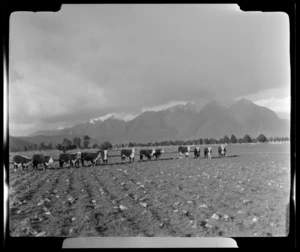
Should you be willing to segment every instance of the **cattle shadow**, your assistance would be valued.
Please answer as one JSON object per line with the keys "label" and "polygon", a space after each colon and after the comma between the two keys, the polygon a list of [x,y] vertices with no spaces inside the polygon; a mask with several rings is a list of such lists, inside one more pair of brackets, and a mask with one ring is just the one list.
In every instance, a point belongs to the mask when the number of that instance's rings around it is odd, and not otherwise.
{"label": "cattle shadow", "polygon": [[31,169],[27,171],[34,172],[44,172],[48,170],[49,170],[49,168],[45,169],[39,168],[35,169]]}
{"label": "cattle shadow", "polygon": [[157,159],[143,160],[139,160],[136,162],[149,162],[164,161],[177,159],[172,157],[170,158],[161,158]]}
{"label": "cattle shadow", "polygon": [[[48,170],[57,170],[72,169],[77,169],[82,167],[84,166],[78,166],[80,167],[76,166],[65,166],[59,167],[61,166],[55,166],[53,167],[49,167],[45,169]],[[85,167],[87,167],[86,165]]]}
{"label": "cattle shadow", "polygon": [[131,161],[126,161],[124,162],[118,162],[105,164],[102,166],[113,165],[125,165],[135,163],[140,161],[129,162]]}
{"label": "cattle shadow", "polygon": [[169,158],[163,158],[152,160],[150,161],[165,161],[177,159],[178,158],[171,157]]}
{"label": "cattle shadow", "polygon": [[121,165],[133,163],[133,162],[128,161],[126,162],[118,162],[103,164],[100,165],[103,166],[105,167],[106,166]]}
{"label": "cattle shadow", "polygon": [[234,158],[239,156],[237,155],[231,155],[229,156],[224,157],[226,158]]}
{"label": "cattle shadow", "polygon": [[[180,158],[178,157],[173,159],[185,159],[200,160],[206,160],[211,158],[205,157],[200,157],[196,158],[194,157],[184,158]],[[234,158],[239,156],[237,155],[229,155],[231,156],[220,157],[216,156],[212,156],[211,159],[219,159]]]}

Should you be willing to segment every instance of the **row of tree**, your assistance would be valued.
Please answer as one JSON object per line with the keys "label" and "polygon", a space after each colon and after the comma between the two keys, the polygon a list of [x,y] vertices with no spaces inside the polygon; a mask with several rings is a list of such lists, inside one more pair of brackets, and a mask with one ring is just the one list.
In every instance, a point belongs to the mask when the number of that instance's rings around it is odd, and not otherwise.
{"label": "row of tree", "polygon": [[[185,141],[181,140],[171,140],[159,141],[144,143],[136,143],[132,142],[119,144],[114,145],[115,148],[134,147],[140,147],[163,146],[171,146],[186,145],[221,144],[228,143],[226,144],[246,143],[269,142],[276,142],[289,141],[289,137],[272,137],[268,139],[265,135],[261,134],[257,138],[252,138],[247,134],[242,138],[236,138],[236,136],[232,134],[230,138],[226,135],[222,138],[217,140],[213,138],[203,138]],[[64,138],[62,142],[54,146],[53,143],[45,144],[47,143],[42,142],[38,145],[34,144],[20,148],[15,147],[10,149],[11,152],[26,151],[36,151],[51,150],[56,149],[60,150],[64,152],[68,150],[77,149],[87,149],[91,148],[96,149],[98,148],[103,149],[109,149],[113,148],[112,144],[107,141],[99,145],[95,142],[92,146],[90,143],[92,139],[87,135],[85,135],[82,140],[80,137],[75,137],[71,140]]]}
{"label": "row of tree", "polygon": [[75,137],[73,138],[73,142],[66,138],[64,138],[61,144],[57,144],[55,148],[64,152],[68,150],[77,149],[88,149],[91,147],[91,148],[96,149],[109,149],[113,148],[112,144],[111,143],[107,141],[99,145],[96,143],[95,142],[92,146],[90,146],[90,142],[91,138],[87,135],[83,137],[83,143],[81,146],[81,140],[79,137]]}
{"label": "row of tree", "polygon": [[222,144],[251,143],[260,143],[272,141],[287,141],[290,139],[287,137],[277,137],[268,139],[265,135],[261,134],[257,137],[256,138],[252,138],[247,134],[242,138],[236,138],[236,136],[232,134],[230,138],[226,135],[222,138],[218,140],[213,138],[203,138],[191,140],[184,141],[182,140],[174,140],[176,141],[168,140],[163,141],[157,142],[159,141],[144,143],[138,143],[130,142],[127,144],[117,144],[114,146],[118,148],[127,147],[141,147],[162,146],[168,146],[189,145],[201,145],[206,144],[204,145],[213,144]]}
{"label": "row of tree", "polygon": [[33,145],[24,146],[24,148],[18,147],[10,147],[10,152],[27,151],[40,151],[57,149],[62,151],[64,152],[68,150],[77,149],[83,149],[98,148],[107,149],[112,148],[112,146],[109,142],[105,142],[100,145],[96,143],[91,146],[90,144],[91,140],[91,138],[87,135],[85,135],[82,140],[80,137],[75,137],[71,140],[67,139],[69,138],[64,138],[61,143],[54,145],[52,144],[54,143],[45,144],[47,143],[42,142],[38,145],[39,144],[31,144]]}

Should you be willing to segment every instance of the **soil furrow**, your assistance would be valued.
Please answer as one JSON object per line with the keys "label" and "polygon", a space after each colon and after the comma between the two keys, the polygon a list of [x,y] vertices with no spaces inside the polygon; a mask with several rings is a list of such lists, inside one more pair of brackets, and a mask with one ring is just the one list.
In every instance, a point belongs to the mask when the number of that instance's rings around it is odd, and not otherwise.
{"label": "soil furrow", "polygon": [[22,200],[30,201],[36,193],[37,194],[38,194],[42,186],[44,185],[48,178],[52,176],[52,174],[50,173],[43,173],[41,177],[39,177],[39,179],[34,181],[26,191],[22,190],[23,191],[19,190],[15,193],[19,193],[19,195],[15,195],[19,202],[20,201],[24,201]]}
{"label": "soil furrow", "polygon": [[62,179],[62,184],[65,184],[65,187],[61,190],[60,190],[63,195],[62,200],[63,198],[63,208],[53,214],[57,214],[57,217],[60,216],[62,217],[56,219],[58,219],[57,228],[60,236],[62,236],[67,237],[72,235],[72,231],[71,229],[72,223],[72,219],[76,212],[79,205],[78,202],[79,195],[78,194],[78,190],[75,190],[75,186],[74,183],[78,183],[78,181],[74,181],[74,173],[76,173],[76,168],[68,168],[66,173],[67,177],[63,176]]}
{"label": "soil furrow", "polygon": [[[42,204],[39,208],[37,205],[37,202],[40,197],[39,193],[44,191],[49,185],[48,185],[47,181],[50,177],[54,177],[52,173],[44,173],[42,178],[38,182],[37,184],[32,186],[29,190],[24,192],[25,193],[19,196],[18,195],[19,202],[23,202],[23,204],[21,204],[20,209],[12,207],[10,209],[10,220],[14,221],[15,220],[23,220],[24,225],[23,228],[30,228],[31,224],[31,220],[30,218],[33,214],[38,215],[40,214],[42,210],[41,211]],[[11,230],[12,234],[19,235],[26,235],[26,229],[24,234],[22,228],[18,230],[14,233],[15,229],[12,224],[11,226]],[[32,223],[37,233],[38,231],[39,233],[39,225],[37,221],[33,221]],[[27,235],[33,235],[31,233]]]}
{"label": "soil furrow", "polygon": [[[107,198],[113,205],[113,209],[108,212],[113,215],[114,219],[119,221],[113,221],[114,225],[119,226],[122,222],[122,230],[124,231],[123,235],[127,236],[128,235],[139,235],[142,231],[139,226],[136,220],[137,216],[142,210],[142,206],[137,207],[137,211],[133,212],[131,211],[136,207],[137,203],[135,200],[125,196],[125,191],[116,180],[110,180],[103,178],[99,179],[97,175],[94,177],[101,186],[103,193]],[[128,208],[123,212],[120,208],[122,205]],[[112,176],[110,172],[105,176]],[[119,234],[122,235],[122,233]]]}
{"label": "soil furrow", "polygon": [[[148,196],[144,194],[140,194],[138,189],[136,196],[132,192],[128,194],[128,195],[131,200],[130,204],[134,205],[138,203],[138,199],[144,199],[142,200],[148,204],[148,206],[146,211],[146,215],[142,218],[147,220],[148,221],[143,221],[139,220],[138,226],[139,225],[144,228],[143,232],[144,232],[146,236],[154,236],[155,232],[157,232],[157,231],[161,233],[162,232],[166,234],[176,234],[176,226],[175,228],[168,222],[164,221],[164,219],[167,219],[165,215],[156,208],[153,206],[153,202],[150,200],[152,196]],[[126,179],[129,181],[131,181],[130,185],[133,186],[137,187],[137,179],[129,178]],[[142,186],[144,187],[140,187],[143,191],[147,191],[152,190],[156,188],[151,188],[148,190],[148,187]],[[149,230],[149,225],[155,227],[154,230],[150,231],[151,227]],[[111,176],[118,176],[114,174],[110,171]],[[120,178],[119,181],[124,181],[124,180]],[[139,179],[143,181],[145,179]],[[116,179],[115,182],[119,182]],[[130,191],[132,190],[128,189],[126,190]],[[140,171],[141,173],[144,171]],[[159,231],[157,229],[158,226]]]}
{"label": "soil furrow", "polygon": [[26,172],[25,176],[22,176],[18,178],[15,180],[11,178],[9,179],[10,183],[9,184],[11,188],[15,188],[13,189],[17,192],[23,191],[26,188],[32,186],[33,183],[37,182],[37,179],[41,177],[41,173],[34,171],[29,171],[31,172]]}

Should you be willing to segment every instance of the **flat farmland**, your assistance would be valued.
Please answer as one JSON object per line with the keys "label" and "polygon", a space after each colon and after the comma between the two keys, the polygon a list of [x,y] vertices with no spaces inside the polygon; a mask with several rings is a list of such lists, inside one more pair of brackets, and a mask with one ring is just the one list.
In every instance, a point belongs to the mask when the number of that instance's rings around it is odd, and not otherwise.
{"label": "flat farmland", "polygon": [[[218,158],[217,147],[213,145],[213,159],[203,159],[203,145],[199,159],[194,159],[192,152],[189,158],[178,158],[177,147],[166,148],[160,159],[140,162],[137,154],[134,163],[126,162],[122,165],[118,150],[109,152],[109,165],[102,165],[71,168],[67,167],[59,168],[56,161],[50,169],[34,171],[30,170],[15,172],[10,164],[9,181],[9,227],[11,236],[42,236],[67,237],[90,236],[134,236],[210,237],[215,236],[233,237],[272,236],[286,236],[288,228],[288,207],[290,191],[290,144],[283,144],[253,144],[227,145],[226,158]],[[48,154],[58,158],[59,152],[54,151]],[[34,153],[22,153],[29,157]],[[16,154],[11,152],[10,159]]]}

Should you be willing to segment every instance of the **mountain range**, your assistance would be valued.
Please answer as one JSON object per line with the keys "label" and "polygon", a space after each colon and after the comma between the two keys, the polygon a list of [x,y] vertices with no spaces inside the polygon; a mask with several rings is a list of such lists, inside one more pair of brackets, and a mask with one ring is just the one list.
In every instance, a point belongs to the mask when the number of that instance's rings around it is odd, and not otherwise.
{"label": "mountain range", "polygon": [[212,100],[199,108],[193,103],[182,104],[158,111],[146,111],[132,119],[125,120],[115,114],[110,114],[103,117],[95,118],[79,124],[61,129],[41,131],[36,132],[26,137],[18,137],[19,140],[25,141],[30,143],[51,142],[54,144],[61,142],[63,138],[67,138],[71,140],[76,136],[82,137],[85,135],[90,135],[93,144],[108,141],[114,144],[126,142],[150,142],[168,140],[183,140],[205,138],[212,138],[219,139],[227,135],[230,137],[232,133],[238,138],[248,134],[252,137],[256,137],[261,133],[268,137],[289,137],[290,133],[290,125],[288,120],[279,118],[275,112],[265,107],[259,106],[246,99],[242,99],[237,101],[230,101]]}

